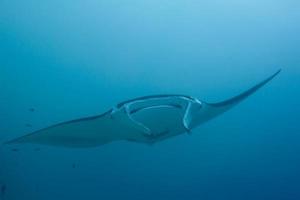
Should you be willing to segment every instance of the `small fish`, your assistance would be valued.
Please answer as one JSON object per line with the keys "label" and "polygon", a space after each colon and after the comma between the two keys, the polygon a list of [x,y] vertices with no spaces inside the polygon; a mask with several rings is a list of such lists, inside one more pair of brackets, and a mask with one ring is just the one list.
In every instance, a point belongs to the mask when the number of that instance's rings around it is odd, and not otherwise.
{"label": "small fish", "polygon": [[11,150],[11,151],[16,152],[20,151],[18,150],[20,149],[14,148],[12,149]]}
{"label": "small fish", "polygon": [[4,197],[6,192],[6,185],[4,183],[1,187],[1,196]]}
{"label": "small fish", "polygon": [[77,168],[76,167],[76,163],[73,163],[72,166],[73,169]]}
{"label": "small fish", "polygon": [[35,110],[35,108],[30,108],[28,109],[30,112],[34,112]]}
{"label": "small fish", "polygon": [[32,125],[28,123],[24,125],[27,127],[30,128],[32,127]]}

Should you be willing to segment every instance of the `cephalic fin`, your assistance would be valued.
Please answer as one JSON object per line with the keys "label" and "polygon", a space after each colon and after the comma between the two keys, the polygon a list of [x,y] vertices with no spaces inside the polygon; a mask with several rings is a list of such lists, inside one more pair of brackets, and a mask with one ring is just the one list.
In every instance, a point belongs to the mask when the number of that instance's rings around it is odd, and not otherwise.
{"label": "cephalic fin", "polygon": [[139,122],[132,118],[131,114],[130,114],[128,106],[125,105],[124,108],[124,112],[131,121],[133,126],[137,129],[144,133],[146,135],[151,135],[153,134],[151,130],[142,123]]}

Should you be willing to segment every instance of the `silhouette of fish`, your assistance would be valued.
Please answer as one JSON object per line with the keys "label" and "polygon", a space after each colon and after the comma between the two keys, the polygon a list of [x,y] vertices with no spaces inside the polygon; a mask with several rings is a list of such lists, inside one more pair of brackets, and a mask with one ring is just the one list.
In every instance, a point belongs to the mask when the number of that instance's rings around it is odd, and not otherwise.
{"label": "silhouette of fish", "polygon": [[216,117],[232,108],[251,95],[274,78],[281,70],[278,71],[249,89],[236,96],[224,101],[217,103],[208,103],[187,95],[155,95],[142,97],[122,102],[118,104],[113,108],[102,114],[95,116],[73,120],[57,124],[34,132],[7,142],[6,144],[11,144],[30,143],[77,148],[92,147],[101,145],[115,141],[121,140],[125,140],[143,143],[151,144],[185,133],[189,133],[191,130],[207,121]]}
{"label": "silhouette of fish", "polygon": [[26,127],[31,128],[33,126],[30,124],[25,124]]}
{"label": "silhouette of fish", "polygon": [[20,151],[18,150],[20,149],[14,148],[12,149],[11,150],[11,151],[16,152]]}
{"label": "silhouette of fish", "polygon": [[6,185],[4,184],[2,185],[1,186],[1,197],[3,198],[5,196],[6,192]]}

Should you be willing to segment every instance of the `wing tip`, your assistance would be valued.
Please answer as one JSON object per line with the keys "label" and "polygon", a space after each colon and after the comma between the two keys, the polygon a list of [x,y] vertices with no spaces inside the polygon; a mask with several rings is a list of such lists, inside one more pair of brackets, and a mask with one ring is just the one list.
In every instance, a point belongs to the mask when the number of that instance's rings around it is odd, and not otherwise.
{"label": "wing tip", "polygon": [[3,146],[16,144],[17,142],[13,140],[11,140],[9,141],[3,142],[2,144]]}
{"label": "wing tip", "polygon": [[20,137],[7,141],[2,143],[2,145],[13,145],[17,144],[22,143],[22,141],[24,137],[23,135],[22,137]]}
{"label": "wing tip", "polygon": [[277,76],[280,72],[281,74],[282,68],[279,68],[273,75],[273,77]]}
{"label": "wing tip", "polygon": [[235,105],[245,99],[249,96],[256,92],[259,89],[265,85],[278,75],[282,70],[280,67],[278,70],[267,78],[255,85],[249,89],[234,97],[229,99],[222,102],[216,103],[210,103],[210,105],[218,107],[231,106],[231,107]]}

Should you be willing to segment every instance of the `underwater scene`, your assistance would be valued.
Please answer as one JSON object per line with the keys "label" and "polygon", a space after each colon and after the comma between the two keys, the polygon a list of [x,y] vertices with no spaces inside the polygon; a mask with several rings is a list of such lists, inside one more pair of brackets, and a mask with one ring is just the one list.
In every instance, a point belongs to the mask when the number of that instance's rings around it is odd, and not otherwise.
{"label": "underwater scene", "polygon": [[300,200],[300,2],[295,0],[226,0],[169,0],[74,0],[30,1],[0,0],[0,200],[116,200],[273,200]]}

